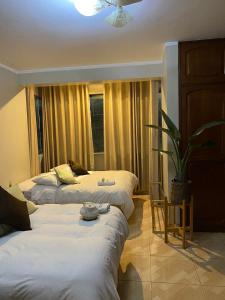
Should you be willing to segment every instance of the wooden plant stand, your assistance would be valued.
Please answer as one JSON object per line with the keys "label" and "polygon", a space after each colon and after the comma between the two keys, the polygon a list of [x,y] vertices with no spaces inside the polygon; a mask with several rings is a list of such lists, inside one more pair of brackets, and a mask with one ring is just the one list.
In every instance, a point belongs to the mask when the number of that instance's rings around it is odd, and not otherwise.
{"label": "wooden plant stand", "polygon": [[[151,200],[152,220],[152,229],[153,233],[158,234],[164,234],[164,239],[165,243],[168,243],[168,234],[172,232],[174,236],[179,235],[182,239],[182,246],[185,250],[188,246],[187,239],[187,232],[189,232],[189,240],[191,241],[193,238],[193,197],[191,197],[190,202],[183,200],[181,204],[176,204],[169,202],[165,196],[163,200]],[[164,228],[159,230],[156,229],[156,212],[160,209],[163,211],[162,216]],[[180,222],[176,222],[176,207],[180,208],[182,217]],[[173,225],[170,221],[170,211],[173,210]],[[189,210],[189,220],[187,220],[187,213]],[[187,221],[189,221],[189,225],[187,227]],[[177,223],[182,223],[178,226]]]}
{"label": "wooden plant stand", "polygon": [[[164,203],[164,212],[165,216],[164,219],[165,229],[165,233],[164,237],[165,243],[168,243],[168,233],[173,233],[174,235],[178,234],[182,239],[182,245],[183,249],[186,249],[188,245],[187,244],[187,234],[185,233],[189,232],[189,240],[192,241],[193,237],[193,197],[191,197],[190,202],[183,200],[181,204],[176,204],[168,202],[167,198],[165,198]],[[182,217],[180,226],[176,225],[176,207],[180,208]],[[173,212],[174,224],[169,224],[169,209],[171,206],[174,211]],[[189,211],[189,220],[187,220],[187,213],[188,209]],[[187,221],[188,221],[189,225],[187,227]]]}

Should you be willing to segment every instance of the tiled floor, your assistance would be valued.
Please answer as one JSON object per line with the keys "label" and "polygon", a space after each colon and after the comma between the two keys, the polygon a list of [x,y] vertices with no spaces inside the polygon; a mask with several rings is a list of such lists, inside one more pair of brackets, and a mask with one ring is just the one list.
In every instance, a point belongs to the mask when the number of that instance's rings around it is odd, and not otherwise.
{"label": "tiled floor", "polygon": [[151,233],[151,214],[149,202],[146,196],[138,196],[134,199],[136,208],[133,215],[129,221],[130,235],[125,245],[120,264],[118,291],[122,300],[221,300],[225,300],[225,234],[196,233],[192,245],[186,250],[182,250],[180,241],[170,236],[170,242],[167,246],[160,237]]}

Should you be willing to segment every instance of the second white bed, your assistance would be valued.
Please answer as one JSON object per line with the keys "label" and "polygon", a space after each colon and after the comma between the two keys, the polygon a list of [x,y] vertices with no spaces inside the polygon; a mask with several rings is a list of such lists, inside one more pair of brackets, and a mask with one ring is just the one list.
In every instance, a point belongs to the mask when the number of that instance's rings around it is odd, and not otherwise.
{"label": "second white bed", "polygon": [[[95,171],[88,175],[76,177],[79,184],[69,185],[62,185],[59,187],[46,186],[42,185],[37,185],[32,182],[32,179],[20,184],[21,189],[33,202],[37,204],[56,203],[60,204],[73,203],[82,203],[85,201],[90,201],[98,203],[109,203],[120,208],[128,220],[134,210],[134,206],[132,198],[134,188],[138,185],[138,180],[136,176],[130,172],[120,170],[122,171]],[[98,186],[98,181],[101,181],[102,177],[116,182],[115,185],[109,186]]]}

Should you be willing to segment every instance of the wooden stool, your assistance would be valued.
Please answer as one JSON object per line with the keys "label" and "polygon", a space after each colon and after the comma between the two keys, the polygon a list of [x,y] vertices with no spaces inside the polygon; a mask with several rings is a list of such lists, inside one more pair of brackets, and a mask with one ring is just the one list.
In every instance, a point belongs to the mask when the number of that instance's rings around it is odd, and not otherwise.
{"label": "wooden stool", "polygon": [[[187,248],[187,243],[186,234],[188,231],[190,235],[189,238],[191,242],[193,238],[193,197],[191,197],[190,202],[183,200],[181,204],[176,204],[168,202],[167,198],[165,198],[164,203],[164,212],[165,210],[164,217],[165,233],[164,237],[165,243],[168,243],[168,233],[174,233],[174,235],[179,234],[182,238],[182,245],[184,249]],[[182,215],[181,225],[180,226],[176,225],[176,217],[175,213],[176,207],[180,208]],[[169,208],[171,207],[173,208],[174,220],[174,224],[169,224]],[[187,219],[186,220],[187,214],[187,210],[189,210],[189,224],[188,226],[186,225]]]}
{"label": "wooden stool", "polygon": [[[168,243],[168,234],[172,232],[174,236],[179,235],[182,237],[182,245],[184,249],[187,247],[187,242],[186,233],[189,232],[189,239],[192,240],[193,238],[193,197],[191,197],[189,202],[184,200],[179,204],[175,204],[168,201],[167,197],[164,196],[164,192],[162,188],[162,182],[152,182],[151,185],[158,185],[160,193],[162,200],[154,200],[150,198],[151,209],[152,215],[152,232],[155,234],[163,234],[165,243]],[[176,208],[180,208],[182,214],[181,223],[176,221]],[[156,213],[158,216],[159,226],[160,228],[156,230]],[[186,219],[188,209],[189,211],[189,226],[186,225],[187,219]],[[173,213],[173,224],[169,221],[171,217],[170,213],[172,209]],[[159,214],[161,212],[163,224],[161,226]],[[180,223],[179,227],[176,223]]]}

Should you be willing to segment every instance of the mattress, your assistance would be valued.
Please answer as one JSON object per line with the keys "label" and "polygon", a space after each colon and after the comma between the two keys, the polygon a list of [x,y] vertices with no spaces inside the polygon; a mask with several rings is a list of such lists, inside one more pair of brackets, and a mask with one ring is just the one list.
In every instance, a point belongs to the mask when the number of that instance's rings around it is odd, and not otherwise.
{"label": "mattress", "polygon": [[[98,203],[109,203],[120,208],[128,220],[134,210],[134,206],[132,198],[134,188],[138,185],[138,180],[136,176],[130,172],[121,170],[122,171],[95,171],[88,175],[75,177],[80,184],[66,185],[62,185],[59,187],[39,185],[34,184],[32,179],[24,182],[19,185],[26,197],[29,193],[29,199],[33,201],[36,204],[51,204],[55,203],[59,204],[74,203],[82,203],[85,201],[90,201]],[[98,181],[101,181],[102,177],[111,181],[115,181],[115,185],[109,186],[98,186]]]}
{"label": "mattress", "polygon": [[77,204],[68,204],[64,205],[50,204],[40,206],[37,211],[30,216],[33,230],[24,232],[15,232],[7,236],[0,238],[0,300],[19,299],[46,300],[50,299],[83,300],[119,300],[117,289],[117,274],[121,253],[128,234],[128,228],[126,219],[120,210],[115,207],[111,207],[110,211],[106,214],[101,215],[97,220],[88,222],[80,219],[79,211],[82,205]]}

